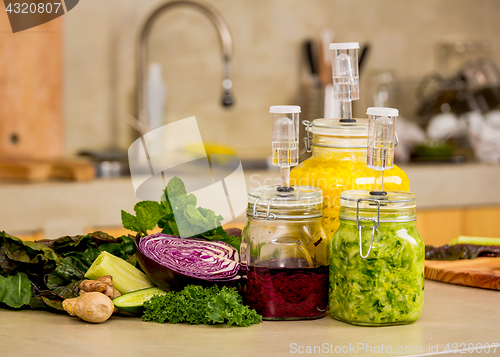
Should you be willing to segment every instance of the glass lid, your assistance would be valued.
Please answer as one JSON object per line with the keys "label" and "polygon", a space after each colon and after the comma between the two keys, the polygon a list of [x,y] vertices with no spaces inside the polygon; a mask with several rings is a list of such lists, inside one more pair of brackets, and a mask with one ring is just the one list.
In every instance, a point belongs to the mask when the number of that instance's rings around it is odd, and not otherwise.
{"label": "glass lid", "polygon": [[247,216],[251,217],[270,220],[279,219],[302,219],[318,217],[322,216],[323,199],[321,189],[308,186],[293,186],[293,191],[287,192],[278,192],[278,185],[264,186],[256,188],[250,188],[248,196],[248,203]]}
{"label": "glass lid", "polygon": [[294,207],[315,206],[323,202],[322,194],[322,190],[318,188],[309,186],[293,186],[293,191],[287,192],[279,192],[277,189],[280,185],[272,185],[268,186],[263,186],[255,188],[250,188],[248,196],[248,202],[252,204],[258,199],[257,205],[267,206],[271,201],[271,207],[277,207],[281,208],[289,206]]}
{"label": "glass lid", "polygon": [[377,204],[374,200],[378,200],[380,203],[380,207],[381,211],[390,209],[392,210],[397,209],[412,208],[416,206],[415,196],[412,192],[394,191],[388,191],[383,195],[371,194],[372,191],[364,190],[351,190],[342,192],[340,198],[340,203],[342,207],[351,208],[357,208],[359,200],[359,209],[372,209],[376,208]]}
{"label": "glass lid", "polygon": [[322,119],[317,119],[312,122],[311,131],[314,134],[333,136],[345,136],[366,137],[368,132],[368,119],[357,119],[353,122],[348,122],[342,121],[345,119],[338,119],[320,118]]}

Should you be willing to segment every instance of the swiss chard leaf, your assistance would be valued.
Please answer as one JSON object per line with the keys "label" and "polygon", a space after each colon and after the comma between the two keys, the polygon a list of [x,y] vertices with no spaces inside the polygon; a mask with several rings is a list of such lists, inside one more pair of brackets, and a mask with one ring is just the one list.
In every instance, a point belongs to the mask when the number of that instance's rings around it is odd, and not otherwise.
{"label": "swiss chard leaf", "polygon": [[54,270],[61,259],[54,251],[43,244],[35,242],[26,242],[16,237],[9,235],[2,231],[0,234],[0,271],[2,276],[14,275],[20,272],[26,273],[33,284],[38,285],[43,284],[43,276],[48,273]]}
{"label": "swiss chard leaf", "polygon": [[[41,291],[38,291],[30,300],[29,304],[31,309],[48,309],[52,311],[64,311],[62,304],[65,298],[54,292],[49,290],[45,290]],[[74,293],[73,295],[68,295],[68,298],[74,297]]]}
{"label": "swiss chard leaf", "polygon": [[78,296],[79,294],[79,284],[81,283],[82,279],[77,280],[73,281],[72,282],[65,286],[59,287],[57,287],[52,291],[64,299],[73,298]]}
{"label": "swiss chard leaf", "polygon": [[456,244],[454,245],[446,245],[438,247],[426,246],[425,249],[425,259],[430,260],[447,260],[470,259],[474,259],[478,257],[500,257],[500,246],[464,244]]}
{"label": "swiss chard leaf", "polygon": [[25,273],[19,272],[17,274],[6,277],[0,276],[0,303],[3,303],[13,308],[19,308],[25,305],[29,305],[32,296],[31,285],[28,277]]}
{"label": "swiss chard leaf", "polygon": [[121,244],[123,240],[123,237],[116,238],[106,233],[99,231],[98,231],[84,235],[66,236],[51,240],[45,240],[37,241],[37,243],[41,243],[54,250],[57,254],[62,255],[73,254],[76,252],[83,252],[90,248],[97,248],[104,244],[116,243]]}
{"label": "swiss chard leaf", "polygon": [[60,291],[61,289],[74,281],[83,280],[86,270],[82,271],[74,264],[72,257],[65,257],[62,261],[53,272],[48,275],[46,284],[49,289],[54,291],[57,287]]}
{"label": "swiss chard leaf", "polygon": [[18,268],[20,264],[14,261],[9,261],[6,254],[4,246],[0,246],[0,275],[7,276],[7,275],[15,272]]}
{"label": "swiss chard leaf", "polygon": [[3,248],[4,259],[8,263],[4,263],[6,268],[9,263],[13,263],[14,265],[27,267],[31,266],[35,266],[44,270],[51,269],[60,262],[60,257],[51,249],[40,243],[34,242],[23,241],[17,237],[11,236],[4,232],[0,232],[0,243]]}

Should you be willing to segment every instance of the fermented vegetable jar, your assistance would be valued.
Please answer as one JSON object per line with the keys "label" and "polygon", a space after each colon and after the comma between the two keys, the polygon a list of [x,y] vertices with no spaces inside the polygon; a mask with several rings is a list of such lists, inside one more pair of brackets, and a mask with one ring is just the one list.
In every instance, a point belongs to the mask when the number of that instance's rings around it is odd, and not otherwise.
{"label": "fermented vegetable jar", "polygon": [[407,192],[386,192],[386,195],[374,195],[367,191],[346,191],[341,194],[340,226],[332,238],[330,254],[330,272],[329,305],[332,316],[336,319],[353,324],[371,326],[405,324],[416,321],[421,316],[424,294],[424,264],[425,250],[423,241],[415,227],[416,207],[414,194]]}
{"label": "fermented vegetable jar", "polygon": [[[339,200],[341,192],[348,190],[374,190],[374,171],[366,166],[368,125],[368,119],[316,119],[311,123],[304,121],[307,127],[306,148],[312,151],[312,156],[300,164],[291,171],[291,184],[312,186],[321,188],[324,196],[323,209],[323,225],[329,238],[331,238],[339,226]],[[408,178],[402,169],[394,165],[393,169],[385,170],[384,190],[409,191],[410,186]]]}
{"label": "fermented vegetable jar", "polygon": [[250,190],[248,197],[247,224],[242,233],[241,254],[241,264],[246,273],[246,302],[267,320],[286,320],[313,319],[323,317],[326,312],[328,297],[328,246],[326,236],[321,224],[322,214],[322,190],[312,187],[293,187],[293,191],[283,192],[277,191],[278,186],[265,186]]}

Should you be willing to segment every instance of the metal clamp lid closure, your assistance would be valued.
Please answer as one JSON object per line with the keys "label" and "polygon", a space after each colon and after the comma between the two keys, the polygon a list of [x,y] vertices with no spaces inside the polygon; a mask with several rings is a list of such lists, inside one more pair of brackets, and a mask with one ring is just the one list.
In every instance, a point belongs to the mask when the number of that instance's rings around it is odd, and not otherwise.
{"label": "metal clamp lid closure", "polygon": [[[372,249],[375,232],[378,228],[380,223],[380,201],[376,199],[364,199],[362,198],[357,200],[356,217],[356,223],[359,234],[359,246],[360,256],[364,259],[368,257]],[[370,245],[367,254],[363,256],[362,241],[362,228],[368,226],[361,225],[360,221],[368,221],[373,223],[372,230]],[[364,202],[362,201],[371,202],[377,204],[377,219],[373,218],[361,217],[359,215],[359,208],[360,202]]]}
{"label": "metal clamp lid closure", "polygon": [[311,153],[312,151],[311,139],[310,130],[312,123],[309,121],[305,120],[301,122],[306,128],[306,134],[304,138],[303,138],[305,145],[304,149],[300,152],[299,157],[300,158],[307,153]]}
{"label": "metal clamp lid closure", "polygon": [[271,203],[275,198],[270,199],[267,206],[266,214],[259,214],[257,211],[257,203],[261,198],[259,197],[254,201],[253,206],[253,215],[252,215],[254,219],[274,220],[276,219],[276,214],[270,212]]}

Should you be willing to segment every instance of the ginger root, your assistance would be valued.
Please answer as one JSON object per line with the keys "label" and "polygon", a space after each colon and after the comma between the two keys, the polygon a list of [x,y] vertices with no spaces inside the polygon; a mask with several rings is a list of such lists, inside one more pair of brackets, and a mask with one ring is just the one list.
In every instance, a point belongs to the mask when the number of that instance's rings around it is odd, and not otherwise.
{"label": "ginger root", "polygon": [[111,300],[106,296],[100,292],[88,292],[75,298],[64,300],[62,304],[64,310],[68,312],[70,316],[79,316],[82,320],[93,323],[100,323],[106,321],[112,314],[115,307]]}
{"label": "ginger root", "polygon": [[75,312],[74,311],[74,307],[76,303],[79,299],[79,297],[76,298],[66,299],[65,299],[62,304],[63,309],[68,312],[70,316],[76,316]]}
{"label": "ginger root", "polygon": [[122,295],[121,294],[116,288],[113,288],[113,295],[112,299],[113,299]]}
{"label": "ginger root", "polygon": [[108,285],[106,283],[94,280],[84,280],[78,285],[79,289],[84,291],[87,292],[104,292],[106,289]]}
{"label": "ginger root", "polygon": [[[121,296],[121,294],[117,289],[113,288],[113,291],[112,296],[108,296],[111,300],[119,296]],[[120,311],[115,305],[113,313],[118,313]]]}
{"label": "ginger root", "polygon": [[112,280],[112,276],[108,275],[104,276],[103,276],[96,279],[96,281],[104,283],[106,286],[106,288],[103,293],[111,299],[113,299],[113,295],[114,285]]}
{"label": "ginger root", "polygon": [[81,282],[79,286],[80,290],[80,296],[88,292],[102,292],[111,299],[121,295],[114,287],[114,284],[111,275],[106,275],[101,277],[100,277],[95,280],[85,280]]}
{"label": "ginger root", "polygon": [[[121,295],[119,291],[114,288],[112,277],[113,276],[108,275],[97,278],[96,280],[84,280],[79,285],[80,290],[77,298],[63,300],[63,308],[72,316],[78,316],[84,320],[90,322],[103,322],[101,321],[89,321],[90,317],[87,315],[100,315],[107,316],[107,308],[111,307],[111,313],[115,313],[119,312],[119,309],[115,307],[111,300]],[[99,313],[93,308],[89,311],[87,307],[83,307],[81,303],[90,304],[91,300],[99,304],[101,310],[106,312],[105,314]],[[99,295],[105,296],[107,300],[103,299]],[[112,304],[108,305],[107,299]],[[87,313],[85,313],[84,309],[87,309]],[[104,321],[107,320],[108,316]]]}
{"label": "ginger root", "polygon": [[111,286],[114,286],[112,276],[110,275],[104,275],[106,276],[102,276],[96,279],[96,281],[98,281]]}
{"label": "ginger root", "polygon": [[100,323],[105,321],[109,319],[112,314],[114,309],[114,305],[110,299],[102,293],[98,292],[89,292],[85,294],[78,297],[74,305],[73,309],[73,313],[80,318],[85,321],[92,323]]}

